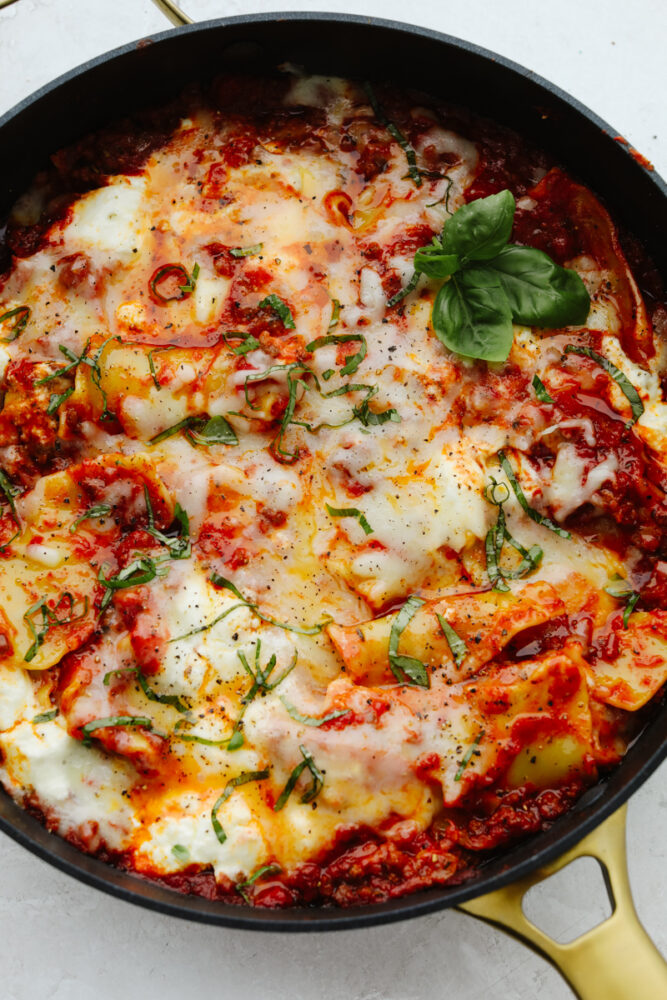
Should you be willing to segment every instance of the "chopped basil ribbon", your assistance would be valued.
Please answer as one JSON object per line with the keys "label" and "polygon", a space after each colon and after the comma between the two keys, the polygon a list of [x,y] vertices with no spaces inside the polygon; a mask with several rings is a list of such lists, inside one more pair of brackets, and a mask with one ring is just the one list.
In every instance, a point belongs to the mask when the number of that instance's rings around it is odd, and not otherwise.
{"label": "chopped basil ribbon", "polygon": [[399,654],[398,647],[401,635],[419,609],[424,605],[425,601],[416,595],[411,595],[406,601],[396,616],[391,628],[389,643],[389,663],[393,674],[400,683],[412,684],[427,688],[431,685],[426,667],[423,662],[416,658]]}
{"label": "chopped basil ribbon", "polygon": [[78,517],[69,528],[70,533],[75,533],[80,524],[87,519],[103,518],[109,515],[112,511],[112,506],[107,503],[100,503],[89,508]]}
{"label": "chopped basil ribbon", "polygon": [[[257,617],[261,620],[283,629],[304,635],[312,635],[319,634],[322,630],[331,620],[328,616],[325,621],[314,626],[299,627],[279,622],[271,617],[266,615],[259,611],[257,605],[247,600],[233,583],[216,572],[212,572],[210,579],[214,585],[228,590],[241,600],[248,609]],[[199,631],[209,627],[209,626],[200,627]]]}
{"label": "chopped basil ribbon", "polygon": [[74,387],[72,386],[60,394],[51,394],[46,412],[48,415],[52,415],[56,413],[61,404],[67,401],[74,392]]}
{"label": "chopped basil ribbon", "polygon": [[154,354],[160,352],[168,351],[177,349],[177,345],[166,345],[162,347],[157,347],[150,350],[147,354],[150,373],[152,377],[155,386],[158,391],[161,390],[161,386],[158,380],[154,364]]}
{"label": "chopped basil ribbon", "polygon": [[[520,578],[535,569],[541,561],[544,551],[535,544],[528,550],[512,536],[507,528],[503,506],[509,497],[509,491],[505,483],[497,483],[492,477],[491,484],[485,489],[485,496],[488,501],[498,507],[498,515],[496,523],[487,532],[485,543],[487,573],[494,590],[505,592],[509,590],[506,580]],[[502,551],[506,541],[522,556],[521,562],[515,570],[504,570],[501,564]]]}
{"label": "chopped basil ribbon", "polygon": [[58,707],[51,710],[37,715],[31,720],[33,724],[39,724],[48,722],[54,720],[58,716],[59,712]]}
{"label": "chopped basil ribbon", "polygon": [[464,772],[481,740],[485,734],[485,730],[481,730],[464,756],[462,760],[459,768],[455,776],[454,780],[458,782],[462,777]]}
{"label": "chopped basil ribbon", "polygon": [[610,579],[609,584],[602,589],[616,600],[628,599],[623,614],[623,622],[624,630],[628,628],[629,619],[640,597],[640,593],[634,590],[631,586],[629,582],[618,574],[614,574]]}
{"label": "chopped basil ribbon", "polygon": [[574,354],[587,357],[600,366],[617,384],[630,403],[632,415],[632,420],[627,423],[626,427],[630,427],[644,414],[644,404],[637,390],[628,379],[625,374],[610,361],[590,348],[567,345],[564,350],[566,354]]}
{"label": "chopped basil ribbon", "polygon": [[18,338],[25,328],[29,320],[31,313],[31,309],[26,306],[20,306],[6,312],[0,316],[0,325],[10,319],[15,318],[15,321],[11,328],[9,337],[1,337],[0,342],[6,343],[10,343]]}
{"label": "chopped basil ribbon", "polygon": [[[590,307],[590,299],[583,282],[575,271],[560,267],[545,253],[533,248],[509,244],[515,209],[515,199],[508,189],[463,205],[445,221],[441,234],[433,238],[431,244],[416,250],[414,283],[421,272],[433,279],[444,281],[435,298],[431,319],[435,334],[450,351],[466,357],[494,362],[506,361],[513,342],[513,321],[533,326],[554,328],[585,323]],[[387,305],[394,305],[395,296]]]}
{"label": "chopped basil ribbon", "polygon": [[361,345],[358,352],[347,357],[344,367],[340,369],[340,374],[347,376],[356,372],[362,360],[366,357],[367,351],[367,345],[366,338],[361,334],[355,333],[353,334],[328,334],[318,338],[307,345],[305,349],[311,353],[324,346],[355,341],[360,341]]}
{"label": "chopped basil ribbon", "polygon": [[330,516],[335,517],[353,517],[357,519],[366,536],[374,532],[363,512],[356,508],[336,508],[332,507],[327,503],[324,504]]}
{"label": "chopped basil ribbon", "polygon": [[[240,331],[232,331],[227,334],[223,334],[223,340],[231,349],[232,353],[238,356],[243,356],[261,347],[259,340],[252,335],[246,332]],[[232,349],[229,340],[231,339],[240,339],[241,343]]]}
{"label": "chopped basil ribbon", "polygon": [[161,695],[151,689],[144,674],[139,667],[131,667],[111,670],[104,675],[103,680],[103,685],[108,686],[112,677],[123,676],[130,674],[135,674],[138,682],[144,694],[148,700],[173,707],[181,714],[187,714],[189,710],[188,706],[176,695]]}
{"label": "chopped basil ribbon", "polygon": [[275,652],[270,658],[266,666],[263,670],[260,663],[261,641],[258,637],[256,644],[254,660],[255,671],[250,667],[243,651],[238,651],[237,655],[245,671],[252,679],[252,684],[249,690],[241,699],[241,711],[233,727],[231,736],[227,742],[227,749],[232,752],[244,745],[244,738],[241,728],[243,717],[248,706],[259,693],[265,694],[273,690],[283,681],[296,665],[298,655],[296,651],[290,664],[274,683],[269,683],[269,678],[276,665],[277,659]]}
{"label": "chopped basil ribbon", "polygon": [[100,612],[104,611],[111,601],[113,594],[116,590],[132,588],[152,581],[157,577],[165,575],[167,568],[161,565],[160,562],[148,556],[143,556],[135,559],[127,566],[114,576],[106,577],[104,572],[105,566],[100,567],[97,579],[106,590],[100,605]]}
{"label": "chopped basil ribbon", "polygon": [[86,745],[90,745],[92,733],[101,728],[130,727],[142,727],[148,730],[153,730],[152,720],[148,717],[127,715],[129,716],[115,716],[96,719],[82,726],[81,731],[83,735],[83,741]]}
{"label": "chopped basil ribbon", "polygon": [[440,204],[444,201],[445,205],[445,209],[448,213],[450,212],[449,205],[449,201],[452,185],[453,187],[453,179],[446,174],[442,179],[447,180],[447,187],[445,193],[441,198],[434,202],[426,204],[426,207],[434,207]]}
{"label": "chopped basil ribbon", "polygon": [[341,304],[338,299],[332,299],[332,311],[330,321],[326,332],[331,335],[338,325],[340,316]]}
{"label": "chopped basil ribbon", "polygon": [[200,445],[206,447],[217,444],[238,445],[238,439],[232,427],[223,416],[219,415],[211,418],[204,416],[189,416],[149,439],[149,444],[157,444],[182,431],[191,445],[196,446]]}
{"label": "chopped basil ribbon", "polygon": [[457,634],[453,628],[442,615],[436,613],[437,620],[450,648],[456,666],[459,667],[468,652],[468,648],[465,642]]}
{"label": "chopped basil ribbon", "polygon": [[300,745],[299,749],[303,759],[292,771],[284,788],[274,806],[274,811],[280,811],[285,806],[301,775],[307,767],[312,777],[311,787],[302,794],[300,801],[305,804],[311,802],[319,795],[324,783],[324,777],[317,767],[311,754],[305,746]]}
{"label": "chopped basil ribbon", "polygon": [[283,695],[278,696],[284,706],[290,717],[301,724],[313,727],[318,727],[328,722],[349,714],[349,709],[334,711],[322,717],[315,717],[301,714]]}
{"label": "chopped basil ribbon", "polygon": [[[34,384],[39,385],[44,384],[77,368],[81,363],[91,368],[91,380],[102,396],[103,410],[100,420],[115,420],[115,416],[108,408],[108,401],[106,391],[102,388],[101,381],[102,374],[99,362],[104,351],[109,343],[113,340],[121,341],[119,337],[112,335],[101,344],[94,356],[90,356],[91,337],[87,341],[81,354],[77,355],[64,345],[59,345],[59,350],[70,363],[46,376],[36,380]],[[52,395],[50,400],[48,412],[54,412],[59,404],[53,401],[57,398]],[[66,398],[70,395],[73,389],[62,395]],[[61,397],[60,402],[64,401]]]}
{"label": "chopped basil ribbon", "polygon": [[259,309],[267,308],[271,309],[274,313],[282,322],[285,329],[291,330],[296,328],[292,314],[286,303],[277,295],[273,293],[264,298],[258,305]]}
{"label": "chopped basil ribbon", "polygon": [[549,518],[541,514],[536,510],[530,506],[519,484],[513,469],[509,461],[502,450],[497,454],[501,465],[509,481],[517,500],[524,511],[534,522],[547,528],[563,538],[567,539],[571,538],[571,533],[558,525]]}
{"label": "chopped basil ribbon", "polygon": [[[24,662],[31,662],[44,642],[50,629],[59,626],[72,624],[83,619],[88,612],[88,597],[84,598],[84,604],[83,611],[79,614],[74,614],[75,599],[70,592],[64,592],[58,599],[53,608],[49,607],[46,596],[34,604],[24,613],[23,618],[34,640],[24,657]],[[41,612],[41,626],[37,629],[31,617]],[[65,612],[64,616],[57,614],[63,604]]]}
{"label": "chopped basil ribbon", "polygon": [[388,422],[401,422],[401,418],[396,409],[392,408],[378,412],[370,409],[369,404],[369,398],[354,406],[353,411],[354,416],[362,423],[364,427],[382,425]]}
{"label": "chopped basil ribbon", "polygon": [[417,286],[421,274],[416,270],[415,270],[406,286],[389,299],[387,303],[387,308],[391,308],[413,291]]}
{"label": "chopped basil ribbon", "polygon": [[[161,305],[173,301],[179,301],[189,296],[194,292],[199,274],[199,265],[195,262],[191,275],[181,263],[170,263],[157,268],[149,281],[149,290],[154,301]],[[163,296],[158,287],[162,282],[172,277],[182,281],[179,285],[179,294]]]}
{"label": "chopped basil ribbon", "polygon": [[219,842],[223,845],[227,838],[226,834],[217,818],[217,814],[222,805],[226,802],[237,787],[250,782],[263,780],[269,777],[269,770],[265,769],[258,771],[254,771],[242,772],[234,778],[227,782],[222,793],[216,801],[211,812],[211,820],[214,831]]}
{"label": "chopped basil ribbon", "polygon": [[4,470],[0,469],[0,493],[2,493],[11,510],[13,519],[18,526],[19,522],[18,515],[14,499],[22,493],[21,489],[14,484],[7,475]]}
{"label": "chopped basil ribbon", "polygon": [[229,252],[234,258],[243,258],[260,254],[263,248],[263,243],[258,243],[258,244],[245,248],[231,248]]}
{"label": "chopped basil ribbon", "polygon": [[282,870],[280,866],[276,864],[270,864],[261,867],[246,880],[235,884],[235,888],[242,896],[246,902],[250,902],[246,893],[244,890],[254,885],[257,880],[266,876],[280,873]]}
{"label": "chopped basil ribbon", "polygon": [[183,863],[189,862],[190,857],[190,853],[188,849],[184,846],[180,844],[174,844],[171,849],[172,853],[177,860]]}
{"label": "chopped basil ribbon", "polygon": [[369,82],[365,82],[364,88],[376,118],[386,129],[404,151],[408,165],[408,175],[413,181],[416,187],[420,187],[422,183],[422,174],[417,165],[415,150],[395,124],[386,117],[378,102]]}
{"label": "chopped basil ribbon", "polygon": [[554,401],[541,380],[537,374],[535,374],[532,381],[532,384],[535,394],[539,401],[549,404],[553,404]]}
{"label": "chopped basil ribbon", "polygon": [[187,512],[176,502],[174,510],[174,522],[177,526],[177,535],[173,537],[168,536],[155,527],[154,513],[147,486],[144,484],[144,495],[149,524],[144,530],[169,550],[169,557],[175,560],[189,558],[191,554],[191,544],[189,534],[189,520]]}

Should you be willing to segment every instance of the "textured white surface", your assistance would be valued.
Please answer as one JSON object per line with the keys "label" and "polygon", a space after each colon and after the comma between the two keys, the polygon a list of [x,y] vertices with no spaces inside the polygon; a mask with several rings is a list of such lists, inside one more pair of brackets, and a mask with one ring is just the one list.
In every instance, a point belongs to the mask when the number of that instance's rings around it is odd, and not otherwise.
{"label": "textured white surface", "polygon": [[[292,937],[218,929],[181,922],[130,906],[75,883],[0,835],[0,961],[3,1000],[80,1000],[84,997],[177,1000],[194,995],[279,1000],[480,1000],[490,995],[506,1000],[567,1000],[573,995],[553,969],[515,941],[468,917],[450,912],[370,930]],[[527,66],[564,88],[601,115],[667,175],[667,143],[663,134],[667,65],[664,59],[665,0],[635,0],[630,10],[626,0],[564,0],[551,4],[517,0],[471,0],[457,5],[431,0],[365,0],[359,5],[333,1],[302,3],[300,9],[348,11],[409,20],[479,43]],[[0,113],[58,74],[121,43],[162,29],[166,24],[148,0],[23,0],[0,13]],[[631,880],[640,917],[662,951],[667,954],[667,797],[665,764],[630,801],[629,831]],[[530,915],[567,939],[603,916],[604,908],[594,870],[582,864],[536,901]],[[182,0],[191,15],[203,18],[288,7],[272,0]]]}

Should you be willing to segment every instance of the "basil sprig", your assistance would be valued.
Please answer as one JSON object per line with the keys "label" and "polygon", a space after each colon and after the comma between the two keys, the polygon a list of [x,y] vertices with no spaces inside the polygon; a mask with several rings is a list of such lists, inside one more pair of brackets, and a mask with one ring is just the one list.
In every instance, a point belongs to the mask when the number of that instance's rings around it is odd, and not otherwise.
{"label": "basil sprig", "polygon": [[583,282],[575,271],[560,267],[543,251],[509,243],[515,209],[515,199],[508,189],[460,207],[445,223],[441,233],[428,245],[417,250],[414,260],[415,273],[411,287],[415,287],[419,273],[445,282],[437,293],[432,310],[432,323],[435,334],[448,349],[462,356],[494,362],[506,361],[514,339],[512,321],[533,326],[555,328],[585,323],[591,301]]}
{"label": "basil sprig", "polygon": [[431,685],[426,667],[423,662],[416,658],[404,655],[398,652],[399,641],[402,633],[425,602],[422,598],[412,594],[407,600],[396,616],[391,629],[389,643],[389,663],[393,674],[400,683],[405,683],[427,688]]}
{"label": "basil sprig", "polygon": [[644,405],[639,393],[623,372],[619,369],[608,359],[586,346],[566,345],[565,354],[574,354],[586,357],[598,364],[617,384],[631,405],[632,419],[625,425],[629,428],[644,414]]}
{"label": "basil sprig", "polygon": [[298,747],[303,759],[292,771],[284,788],[273,807],[275,811],[280,811],[286,804],[300,776],[307,767],[312,777],[311,787],[302,794],[300,801],[305,804],[311,802],[319,795],[324,783],[324,777],[322,773],[317,767],[311,753],[303,744]]}

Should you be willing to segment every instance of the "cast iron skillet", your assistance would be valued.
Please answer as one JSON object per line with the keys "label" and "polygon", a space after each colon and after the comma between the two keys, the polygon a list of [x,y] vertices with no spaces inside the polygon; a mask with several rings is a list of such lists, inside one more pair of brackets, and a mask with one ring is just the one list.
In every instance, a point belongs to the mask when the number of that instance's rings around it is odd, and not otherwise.
{"label": "cast iron skillet", "polygon": [[[289,60],[314,72],[380,80],[422,89],[490,117],[513,128],[544,149],[605,200],[616,219],[637,235],[667,278],[664,235],[667,230],[667,190],[660,178],[637,163],[626,147],[613,140],[615,131],[569,96],[523,68],[468,43],[429,30],[382,20],[345,15],[289,13],[226,18],[169,31],[117,49],[59,78],[0,118],[0,147],[15,154],[3,157],[0,219],[51,152],[139,106],[165,102],[191,80],[208,78],[224,70],[263,70]],[[219,925],[277,931],[316,931],[353,928],[399,920],[452,906],[507,885],[562,855],[615,810],[645,781],[667,754],[667,705],[663,705],[610,778],[590,789],[549,831],[524,841],[486,866],[475,879],[461,886],[437,888],[381,904],[345,909],[254,910],[182,895],[106,865],[46,831],[41,823],[0,792],[0,828],[34,853],[82,881],[121,898],[175,916]]]}

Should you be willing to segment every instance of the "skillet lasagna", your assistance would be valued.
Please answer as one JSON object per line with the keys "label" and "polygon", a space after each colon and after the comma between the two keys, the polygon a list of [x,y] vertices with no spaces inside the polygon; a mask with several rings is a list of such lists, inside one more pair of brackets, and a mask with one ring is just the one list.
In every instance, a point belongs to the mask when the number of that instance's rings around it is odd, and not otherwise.
{"label": "skillet lasagna", "polygon": [[288,70],[269,80],[226,78],[162,111],[106,130],[60,152],[11,212],[0,289],[2,404],[0,415],[0,778],[9,795],[82,850],[181,891],[261,906],[357,904],[469,878],[491,852],[550,824],[622,757],[667,678],[666,562],[667,412],[663,398],[664,314],[650,264],[619,233],[595,195],[509,132],[426,98]]}

